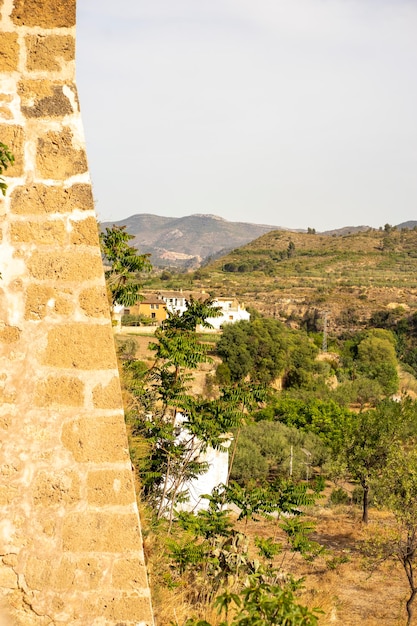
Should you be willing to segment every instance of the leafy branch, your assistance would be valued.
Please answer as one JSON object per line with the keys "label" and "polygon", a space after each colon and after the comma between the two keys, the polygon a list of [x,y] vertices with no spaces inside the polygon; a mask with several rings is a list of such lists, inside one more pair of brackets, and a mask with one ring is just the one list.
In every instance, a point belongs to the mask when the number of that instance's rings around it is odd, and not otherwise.
{"label": "leafy branch", "polygon": [[0,142],[0,190],[3,196],[7,195],[6,194],[7,186],[2,175],[7,168],[14,163],[14,156],[11,152],[7,145]]}

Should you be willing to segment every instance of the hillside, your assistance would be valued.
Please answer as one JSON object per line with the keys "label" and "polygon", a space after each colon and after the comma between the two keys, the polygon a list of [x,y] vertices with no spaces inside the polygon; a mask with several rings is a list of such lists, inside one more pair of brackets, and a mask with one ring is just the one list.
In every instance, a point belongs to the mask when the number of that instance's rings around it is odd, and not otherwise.
{"label": "hillside", "polygon": [[147,214],[138,214],[117,222],[102,222],[102,228],[110,227],[114,224],[120,226],[126,226],[127,231],[134,236],[133,245],[137,246],[142,253],[150,253],[152,265],[160,267],[168,267],[180,269],[196,269],[206,260],[225,253],[277,228],[277,226],[256,224],[240,222],[231,222],[213,215],[203,215],[197,214],[179,218],[170,218]]}
{"label": "hillside", "polygon": [[354,327],[375,311],[386,308],[394,309],[401,307],[412,312],[417,307],[417,230],[394,230],[368,230],[347,235],[335,236],[279,231],[270,232],[202,268],[196,275],[198,285],[218,295],[237,295],[246,305],[250,305],[268,315],[288,319],[294,317],[299,319],[315,310],[322,314],[328,310],[333,324],[343,327]]}

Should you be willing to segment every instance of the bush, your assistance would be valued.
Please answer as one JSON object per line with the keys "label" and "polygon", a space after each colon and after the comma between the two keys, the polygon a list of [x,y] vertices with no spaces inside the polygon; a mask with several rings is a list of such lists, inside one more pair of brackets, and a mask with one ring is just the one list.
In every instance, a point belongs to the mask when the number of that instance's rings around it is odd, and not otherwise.
{"label": "bush", "polygon": [[[309,452],[308,467],[322,467],[327,459],[327,450],[321,441],[315,434],[288,427],[278,422],[262,421],[242,427],[231,474],[232,478],[241,484],[245,485],[254,481],[258,483],[272,480],[278,477],[283,478],[289,476],[291,451],[292,447],[292,475],[294,479],[305,478],[307,471],[305,450]],[[309,472],[311,476],[311,468]]]}
{"label": "bush", "polygon": [[335,505],[339,505],[341,504],[346,505],[351,503],[351,499],[347,491],[341,488],[335,488],[337,489],[333,489],[330,495],[329,500],[330,504]]}

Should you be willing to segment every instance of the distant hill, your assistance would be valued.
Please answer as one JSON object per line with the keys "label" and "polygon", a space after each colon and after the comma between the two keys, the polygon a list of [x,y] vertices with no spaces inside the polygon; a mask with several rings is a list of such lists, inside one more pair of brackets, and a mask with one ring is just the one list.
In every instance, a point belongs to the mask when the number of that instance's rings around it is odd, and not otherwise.
{"label": "distant hill", "polygon": [[321,232],[320,234],[333,236],[335,235],[339,236],[343,236],[357,233],[361,232],[365,232],[371,228],[368,226],[363,225],[361,226],[348,226],[337,229],[330,230]]}
{"label": "distant hill", "polygon": [[[126,226],[127,231],[134,236],[132,243],[143,253],[150,253],[153,266],[169,268],[176,270],[188,270],[197,269],[247,244],[272,231],[279,230],[286,233],[307,234],[305,230],[289,230],[278,226],[241,222],[231,222],[217,216],[208,214],[195,214],[181,218],[159,216],[151,214],[136,214],[116,222],[102,222],[101,228],[110,227],[114,224],[120,226]],[[349,226],[319,233],[315,236],[340,237],[373,231],[368,225]],[[411,229],[417,226],[417,221],[408,221],[396,226],[396,230]]]}
{"label": "distant hill", "polygon": [[397,228],[400,229],[413,229],[417,227],[417,221],[408,221],[397,225]]}
{"label": "distant hill", "polygon": [[151,261],[154,266],[182,269],[196,269],[209,259],[213,259],[247,243],[272,230],[277,230],[278,226],[238,222],[230,222],[214,215],[205,215],[199,214],[178,218],[163,217],[150,214],[137,214],[117,222],[102,222],[101,228],[110,227],[114,224],[120,226],[126,226],[127,231],[134,236],[133,245],[139,248],[142,253],[151,253]]}
{"label": "distant hill", "polygon": [[300,320],[316,311],[317,315],[329,314],[330,324],[349,329],[357,326],[374,312],[383,310],[394,311],[400,309],[414,312],[417,308],[417,229],[402,228],[398,224],[396,228],[367,229],[344,235],[335,232],[331,235],[275,230],[264,235],[200,269],[195,278],[195,285],[219,296],[236,295],[240,300],[267,315],[287,320]]}

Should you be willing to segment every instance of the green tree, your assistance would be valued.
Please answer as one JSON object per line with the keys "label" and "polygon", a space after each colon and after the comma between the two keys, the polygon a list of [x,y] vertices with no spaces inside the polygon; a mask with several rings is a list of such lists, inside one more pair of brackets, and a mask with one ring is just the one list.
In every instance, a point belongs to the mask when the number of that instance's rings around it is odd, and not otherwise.
{"label": "green tree", "polygon": [[7,186],[2,175],[7,168],[14,163],[14,156],[11,152],[8,146],[0,142],[0,190],[3,196],[6,195]]}
{"label": "green tree", "polygon": [[141,285],[139,279],[139,274],[146,271],[150,271],[151,267],[149,258],[150,254],[138,254],[136,249],[127,243],[135,237],[126,232],[126,226],[119,227],[114,225],[110,228],[106,227],[105,231],[100,234],[100,240],[102,252],[106,262],[111,266],[105,272],[106,281],[110,294],[112,308],[116,304],[127,306],[132,306],[139,300]]}
{"label": "green tree", "polygon": [[406,602],[407,618],[407,626],[411,625],[414,612],[414,603],[417,596],[417,463],[417,453],[413,441],[411,446],[396,446],[391,449],[383,474],[378,494],[383,502],[393,513],[396,523],[395,528],[391,530],[390,536],[379,536],[375,543],[379,547],[378,556],[384,558],[388,556],[394,557],[401,563],[407,579],[410,592]]}
{"label": "green tree", "polygon": [[[254,382],[268,384],[278,376],[288,374],[287,379],[295,386],[300,383],[302,376],[301,372],[314,371],[315,365],[314,359],[318,351],[314,345],[303,332],[292,331],[279,321],[269,318],[256,317],[248,321],[241,321],[234,324],[226,325],[217,346],[217,352],[229,369],[232,382],[237,382],[249,377]],[[298,370],[299,376],[295,375]]]}
{"label": "green tree", "polygon": [[388,459],[395,448],[401,444],[408,427],[408,422],[413,419],[414,410],[412,404],[408,401],[401,403],[386,400],[373,409],[351,416],[350,420],[345,423],[344,439],[343,444],[339,449],[339,458],[344,464],[352,478],[359,483],[363,491],[362,510],[362,521],[367,524],[369,513],[369,490],[373,481],[378,481],[385,471]]}
{"label": "green tree", "polygon": [[232,479],[243,485],[261,484],[266,482],[270,482],[277,477],[288,477],[290,473],[293,478],[300,478],[306,475],[305,455],[302,451],[303,448],[309,451],[311,455],[309,462],[314,467],[321,467],[328,458],[327,450],[321,439],[315,434],[290,427],[278,422],[261,420],[255,423],[250,423],[243,425],[231,475]]}
{"label": "green tree", "polygon": [[227,445],[223,436],[237,425],[241,416],[238,400],[234,401],[224,393],[214,400],[191,396],[189,386],[192,379],[191,371],[196,369],[199,364],[210,360],[210,345],[200,341],[196,332],[196,326],[211,327],[206,320],[219,314],[218,308],[214,306],[212,300],[201,301],[190,299],[183,314],[171,313],[154,335],[158,341],[149,345],[155,353],[155,361],[146,376],[143,385],[138,387],[138,413],[135,418],[134,431],[143,436],[149,444],[149,452],[142,466],[142,477],[145,493],[155,501],[159,518],[168,515],[171,527],[176,506],[186,495],[187,482],[208,470],[206,463],[201,461],[201,454],[209,446],[220,448]]}
{"label": "green tree", "polygon": [[279,421],[287,425],[313,433],[319,436],[322,441],[334,450],[338,450],[344,443],[346,423],[349,423],[353,415],[349,410],[332,400],[321,400],[313,397],[307,400],[293,397],[288,392],[275,398],[269,407],[255,414],[256,421],[266,419]]}
{"label": "green tree", "polygon": [[366,334],[365,338],[357,345],[357,371],[368,378],[375,380],[380,384],[385,394],[388,395],[395,393],[398,389],[399,382],[397,368],[398,366],[395,347],[395,340],[393,334],[389,331],[381,329],[373,329]]}

